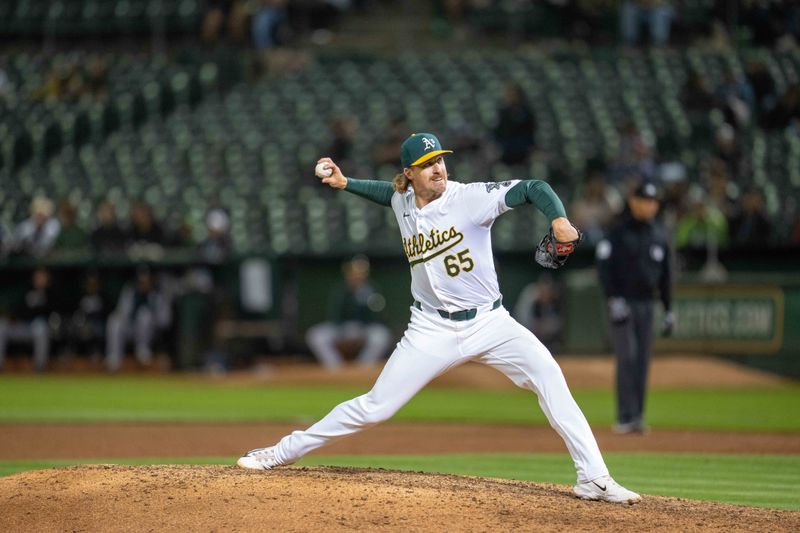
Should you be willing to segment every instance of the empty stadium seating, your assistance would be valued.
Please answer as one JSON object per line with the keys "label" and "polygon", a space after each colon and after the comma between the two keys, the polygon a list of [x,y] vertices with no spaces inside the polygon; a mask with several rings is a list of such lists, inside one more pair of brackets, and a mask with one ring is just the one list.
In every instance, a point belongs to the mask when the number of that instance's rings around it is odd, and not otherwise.
{"label": "empty stadium seating", "polygon": [[150,33],[157,30],[169,33],[183,32],[196,32],[199,27],[205,0],[18,0],[0,2],[0,35],[20,37],[47,35],[52,37],[126,35]]}
{"label": "empty stadium seating", "polygon": [[[534,160],[527,176],[511,176],[502,164],[483,169],[481,155],[466,151],[453,157],[450,171],[459,180],[517,177],[548,178],[568,199],[583,178],[586,162],[594,157],[611,158],[618,150],[620,126],[631,119],[643,135],[654,143],[666,137],[695,180],[698,164],[708,152],[715,118],[713,112],[695,122],[681,105],[680,92],[690,72],[698,73],[712,87],[719,83],[727,69],[742,71],[752,52],[714,52],[690,48],[682,51],[660,50],[623,54],[609,50],[572,49],[558,53],[486,51],[407,53],[388,59],[322,58],[305,71],[236,84],[224,93],[207,89],[215,83],[217,65],[201,62],[194,68],[181,67],[167,58],[126,55],[115,59],[109,78],[111,96],[106,102],[90,101],[76,105],[19,103],[0,128],[2,170],[11,185],[3,190],[1,221],[19,220],[31,195],[39,191],[78,199],[82,221],[89,221],[94,201],[108,194],[124,208],[129,200],[141,197],[154,205],[158,216],[177,223],[182,216],[200,233],[207,206],[218,202],[231,210],[233,233],[237,249],[299,254],[355,251],[398,252],[392,212],[320,186],[313,175],[314,163],[331,141],[328,125],[338,117],[357,117],[359,125],[354,144],[354,157],[365,171],[388,181],[396,169],[371,167],[372,150],[394,116],[402,113],[411,129],[438,131],[445,143],[466,131],[487,143],[505,83],[512,80],[523,86],[538,120],[537,144],[547,157]],[[800,141],[796,136],[753,129],[744,136],[753,164],[752,182],[764,188],[771,213],[778,212],[781,194],[800,192]],[[531,210],[519,210],[497,221],[495,240],[499,250],[529,250],[544,221]],[[779,91],[798,81],[800,57],[796,52],[772,53],[757,51],[766,61]],[[35,58],[22,54],[11,59],[10,75],[25,86],[42,80]]]}

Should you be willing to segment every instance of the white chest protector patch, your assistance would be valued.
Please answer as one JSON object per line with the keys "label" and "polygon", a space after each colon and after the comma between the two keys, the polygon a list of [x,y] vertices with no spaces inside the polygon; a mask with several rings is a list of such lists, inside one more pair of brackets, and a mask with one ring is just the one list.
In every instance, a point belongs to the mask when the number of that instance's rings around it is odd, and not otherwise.
{"label": "white chest protector patch", "polygon": [[604,239],[598,243],[595,252],[597,260],[607,260],[611,255],[612,250],[612,246],[609,241]]}
{"label": "white chest protector patch", "polygon": [[657,262],[662,262],[665,256],[665,252],[663,247],[659,245],[651,245],[650,250],[650,255],[653,260]]}

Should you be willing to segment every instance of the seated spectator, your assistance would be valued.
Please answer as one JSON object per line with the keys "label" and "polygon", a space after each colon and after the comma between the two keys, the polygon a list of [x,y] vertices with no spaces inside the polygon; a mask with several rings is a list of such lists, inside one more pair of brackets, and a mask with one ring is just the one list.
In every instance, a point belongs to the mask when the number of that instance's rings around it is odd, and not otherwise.
{"label": "seated spectator", "polygon": [[65,200],[59,203],[58,217],[61,227],[61,229],[54,246],[54,250],[62,252],[78,251],[83,250],[88,247],[88,236],[86,232],[77,225],[77,210],[70,202]]}
{"label": "seated spectator", "polygon": [[560,288],[551,275],[546,272],[539,276],[537,281],[526,286],[520,294],[516,304],[514,314],[519,322],[533,332],[540,341],[553,353],[557,352],[562,341],[564,324],[563,301]]}
{"label": "seated spectator", "polygon": [[37,197],[32,200],[30,211],[30,217],[17,226],[12,245],[12,253],[39,258],[46,256],[52,249],[58,237],[61,228],[59,223],[53,216],[53,203],[45,197]]}
{"label": "seated spectator", "polygon": [[665,181],[663,186],[661,207],[659,215],[665,227],[670,235],[674,235],[677,227],[678,221],[689,208],[689,204],[688,193],[690,189],[690,184],[688,180],[685,176],[681,179],[670,181]]}
{"label": "seated spectator", "polygon": [[728,168],[724,161],[717,158],[713,158],[706,164],[708,196],[708,203],[722,212],[724,216],[728,219],[732,217],[736,209],[735,193],[736,189],[729,179]]}
{"label": "seated spectator", "polygon": [[330,127],[331,141],[326,153],[335,161],[342,170],[345,175],[359,174],[355,169],[356,164],[353,151],[356,135],[359,127],[358,120],[354,117],[338,118],[332,122]]}
{"label": "seated spectator", "polygon": [[771,239],[773,235],[773,225],[765,211],[764,200],[761,192],[758,188],[752,187],[746,190],[742,196],[739,210],[730,221],[730,234],[732,244],[740,246],[757,246],[762,247],[771,243]]}
{"label": "seated spectator", "polygon": [[663,187],[670,183],[687,179],[687,174],[688,170],[682,158],[682,151],[683,143],[675,133],[665,133],[658,138],[657,143],[657,150],[658,156],[655,174],[657,178],[654,182],[659,184]]}
{"label": "seated spectator", "polygon": [[248,15],[245,0],[208,0],[208,7],[203,19],[201,31],[202,40],[209,44],[217,44],[226,32],[236,42],[243,42],[246,32],[246,24]]}
{"label": "seated spectator", "polygon": [[101,287],[100,277],[96,271],[92,270],[86,273],[81,296],[73,312],[68,325],[68,339],[78,351],[87,353],[97,359],[103,352],[103,339],[105,338],[106,320],[108,309]]}
{"label": "seated spectator", "polygon": [[448,145],[452,147],[455,152],[461,154],[469,160],[471,164],[475,164],[478,159],[485,159],[484,153],[488,150],[481,131],[468,121],[463,119],[459,119],[450,121],[445,129],[448,140]]}
{"label": "seated spectator", "polygon": [[257,0],[253,12],[251,22],[251,29],[254,47],[258,50],[266,50],[277,47],[282,44],[281,28],[288,22],[287,4],[287,0]]}
{"label": "seated spectator", "polygon": [[101,55],[94,55],[89,58],[86,67],[86,78],[85,83],[86,87],[86,91],[96,99],[101,101],[105,101],[108,95],[109,75],[109,68],[108,57]]}
{"label": "seated spectator", "polygon": [[145,243],[162,244],[165,239],[164,231],[159,223],[155,220],[152,209],[149,205],[143,202],[134,202],[130,209],[130,226],[128,238],[130,244]]}
{"label": "seated spectator", "polygon": [[706,194],[700,189],[696,189],[690,192],[690,206],[688,211],[679,218],[676,230],[676,247],[681,248],[705,248],[712,247],[722,248],[727,247],[729,241],[727,220],[720,210],[707,203]]}
{"label": "seated spectator", "polygon": [[93,230],[90,237],[91,246],[97,254],[109,254],[123,251],[127,241],[127,235],[118,224],[115,205],[109,200],[104,200],[97,206],[96,213],[96,226]]}
{"label": "seated spectator", "polygon": [[742,147],[740,137],[735,128],[725,122],[717,129],[714,140],[715,157],[724,163],[727,174],[733,179],[736,180],[749,174],[750,170],[749,160],[745,152]]}
{"label": "seated spectator", "polygon": [[630,46],[636,46],[639,42],[641,27],[646,26],[650,35],[651,43],[655,46],[663,47],[669,44],[671,25],[674,15],[674,11],[670,1],[664,0],[623,0],[620,9],[620,32],[625,43]]}
{"label": "seated spectator", "polygon": [[683,106],[691,115],[697,115],[705,118],[713,107],[715,102],[713,93],[703,78],[698,75],[695,71],[691,71],[681,91],[680,99]]}
{"label": "seated spectator", "polygon": [[740,8],[739,22],[742,27],[748,27],[752,35],[753,45],[767,47],[791,47],[800,35],[798,35],[798,16],[796,2],[781,0],[752,0],[740,3]]}
{"label": "seated spectator", "polygon": [[296,31],[301,34],[311,34],[311,40],[319,44],[324,44],[329,41],[332,31],[337,25],[343,14],[351,8],[351,0],[310,0],[302,1],[288,2],[288,14]]}
{"label": "seated spectator", "polygon": [[152,363],[152,348],[157,332],[168,327],[171,322],[171,305],[167,294],[159,285],[157,278],[147,266],[141,266],[137,269],[135,280],[126,284],[121,291],[116,307],[108,318],[106,330],[106,362],[109,372],[117,372],[121,367],[126,340],[133,338],[135,357],[141,365],[147,366]]}
{"label": "seated spectator", "polygon": [[609,172],[611,184],[637,184],[643,181],[654,181],[656,171],[655,152],[654,148],[639,131],[633,121],[628,121],[621,128],[620,133],[619,148]]}
{"label": "seated spectator", "polygon": [[207,235],[199,245],[199,252],[204,262],[211,263],[221,263],[227,259],[233,249],[233,244],[230,232],[230,220],[227,213],[223,209],[217,208],[213,208],[207,214],[206,219]]}
{"label": "seated spectator", "polygon": [[604,231],[612,220],[614,216],[622,210],[622,200],[616,190],[606,184],[603,172],[599,168],[589,171],[580,196],[573,202],[570,211],[573,222],[583,231],[589,243],[593,245],[603,239]]}
{"label": "seated spectator", "polygon": [[38,267],[32,272],[30,288],[24,293],[22,300],[13,308],[11,318],[0,317],[0,371],[4,368],[8,340],[21,341],[32,341],[34,367],[37,372],[42,372],[46,370],[49,358],[50,348],[50,331],[49,320],[55,312],[56,306],[51,286],[51,276],[49,270],[44,267]]}
{"label": "seated spectator", "polygon": [[797,129],[798,118],[800,120],[800,84],[795,83],[789,86],[776,105],[762,117],[762,128],[773,130],[780,130],[793,126]]}
{"label": "seated spectator", "polygon": [[756,102],[754,90],[747,79],[731,69],[727,69],[723,81],[715,90],[716,105],[723,111],[726,122],[738,129],[744,128],[750,124],[752,115],[755,109]]}
{"label": "seated spectator", "polygon": [[384,165],[390,165],[394,169],[397,161],[400,157],[400,152],[399,147],[402,143],[410,134],[409,128],[402,116],[395,116],[391,120],[388,128],[383,138],[378,141],[373,151],[373,165],[377,169]]}
{"label": "seated spectator", "polygon": [[326,369],[335,370],[343,366],[344,357],[337,347],[337,341],[362,341],[363,345],[356,359],[359,364],[374,364],[384,357],[392,342],[391,332],[387,326],[379,322],[378,314],[385,306],[385,298],[376,291],[369,281],[370,264],[366,257],[357,256],[343,266],[345,284],[335,288],[329,295],[328,320],[309,329],[306,336],[307,343],[318,360]]}
{"label": "seated spectator", "polygon": [[159,259],[163,253],[163,248],[167,243],[166,235],[160,223],[155,220],[151,207],[143,202],[134,202],[130,208],[130,225],[127,235],[127,252],[131,257],[150,260]]}
{"label": "seated spectator", "polygon": [[778,98],[775,83],[769,71],[767,64],[761,60],[749,62],[746,76],[748,82],[753,89],[755,101],[755,112],[762,115],[770,110],[776,105]]}
{"label": "seated spectator", "polygon": [[436,35],[447,36],[453,36],[458,40],[462,40],[467,36],[465,22],[467,13],[469,6],[467,0],[437,0],[432,3],[432,11],[433,19],[431,23],[431,29]]}
{"label": "seated spectator", "polygon": [[182,213],[174,211],[170,213],[169,218],[164,222],[165,232],[165,240],[163,244],[165,247],[172,248],[194,249],[197,243],[194,237],[194,231],[191,222],[188,218],[184,217]]}
{"label": "seated spectator", "polygon": [[498,112],[497,124],[494,129],[494,138],[500,149],[500,160],[507,165],[527,165],[535,145],[535,135],[537,126],[535,117],[526,100],[525,94],[521,86],[515,83],[510,83],[505,87],[504,100]]}

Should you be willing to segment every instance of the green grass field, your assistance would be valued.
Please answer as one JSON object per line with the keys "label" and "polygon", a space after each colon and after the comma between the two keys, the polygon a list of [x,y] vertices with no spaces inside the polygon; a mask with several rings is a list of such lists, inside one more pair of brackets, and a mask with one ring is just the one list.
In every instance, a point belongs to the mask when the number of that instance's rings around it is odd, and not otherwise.
{"label": "green grass field", "polygon": [[[66,422],[167,421],[311,421],[325,414],[335,404],[365,392],[368,388],[336,387],[237,386],[181,377],[4,377],[0,377],[0,434],[4,423],[48,421]],[[796,480],[800,478],[800,456],[627,453],[605,454],[610,467],[619,480],[644,493],[800,510],[800,494],[796,489]],[[800,385],[769,388],[709,390],[653,390],[648,399],[649,423],[658,428],[692,429],[751,432],[766,431],[796,433],[800,439]],[[574,472],[567,454],[498,454],[414,456],[309,456],[301,464],[351,465],[484,476],[567,484],[574,482]],[[523,391],[504,391],[429,389],[422,392],[395,417],[401,421],[431,421],[487,422],[543,425],[547,423],[533,395]],[[84,463],[155,464],[159,463],[232,464],[235,458],[151,458],[120,461],[100,458],[89,461],[0,461],[0,475],[41,468]],[[577,391],[573,393],[592,425],[603,426],[612,423],[613,397],[610,390]]]}
{"label": "green grass field", "polygon": [[[316,420],[340,402],[366,392],[368,388],[339,387],[237,386],[182,378],[22,377],[0,377],[0,422],[51,421],[67,422],[146,421],[297,421]],[[654,427],[667,428],[719,430],[800,432],[800,385],[769,388],[704,390],[653,390],[648,397],[648,420]],[[421,421],[488,422],[545,425],[546,421],[533,394],[520,390],[498,391],[454,389],[425,389],[395,416],[396,420]],[[610,425],[613,420],[613,394],[606,390],[577,391],[573,394],[592,425]]]}

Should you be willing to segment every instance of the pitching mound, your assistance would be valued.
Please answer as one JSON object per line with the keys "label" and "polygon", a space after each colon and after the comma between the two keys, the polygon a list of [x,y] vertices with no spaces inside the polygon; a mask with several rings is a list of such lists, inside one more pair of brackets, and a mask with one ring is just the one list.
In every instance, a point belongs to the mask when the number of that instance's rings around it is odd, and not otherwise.
{"label": "pitching mound", "polygon": [[515,530],[558,531],[632,531],[641,530],[682,531],[800,531],[800,513],[715,504],[651,496],[636,506],[626,506],[580,501],[571,496],[569,487],[516,481],[379,470],[336,468],[290,468],[261,473],[220,466],[159,466],[131,467],[103,465],[30,472],[0,479],[0,531],[319,531],[346,530],[445,531],[506,531]]}

